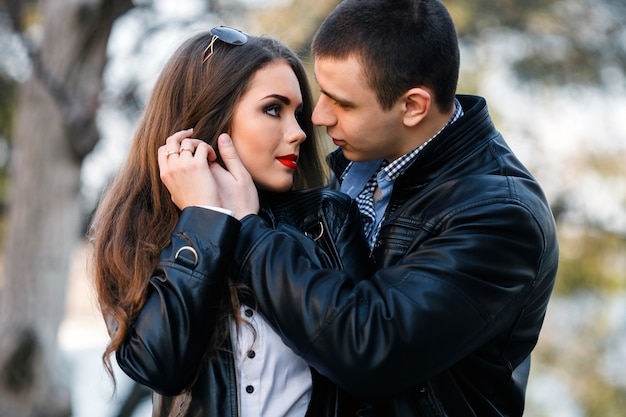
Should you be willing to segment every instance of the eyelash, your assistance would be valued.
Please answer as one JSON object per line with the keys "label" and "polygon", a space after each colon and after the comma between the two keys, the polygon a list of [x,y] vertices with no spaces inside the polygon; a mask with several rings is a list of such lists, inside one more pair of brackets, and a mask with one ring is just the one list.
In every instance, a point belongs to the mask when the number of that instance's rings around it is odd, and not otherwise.
{"label": "eyelash", "polygon": [[[272,104],[267,106],[263,109],[264,113],[265,113],[273,117],[280,117],[280,113],[282,109],[282,106],[278,104]],[[272,114],[274,112],[277,114]]]}
{"label": "eyelash", "polygon": [[[263,109],[264,113],[265,113],[272,117],[280,117],[281,110],[283,109],[283,106],[279,104],[272,104],[267,106]],[[295,119],[299,121],[301,118],[302,114],[302,110],[297,110],[294,115]],[[274,112],[277,114],[272,114]]]}
{"label": "eyelash", "polygon": [[336,101],[334,101],[334,103],[338,108],[342,109],[346,109],[350,107],[349,105]]}

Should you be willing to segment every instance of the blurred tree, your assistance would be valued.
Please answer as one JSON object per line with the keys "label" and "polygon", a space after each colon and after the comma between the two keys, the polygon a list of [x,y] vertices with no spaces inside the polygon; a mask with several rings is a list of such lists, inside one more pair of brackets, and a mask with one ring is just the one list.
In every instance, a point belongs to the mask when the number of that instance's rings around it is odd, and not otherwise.
{"label": "blurred tree", "polygon": [[15,83],[7,77],[0,74],[0,236],[3,236],[4,226],[4,221],[5,203],[7,199],[7,167],[9,148],[9,140],[12,127],[13,116],[15,97]]}
{"label": "blurred tree", "polygon": [[12,119],[13,121],[14,99],[15,83],[2,74],[0,74],[0,137],[8,137],[11,131]]}
{"label": "blurred tree", "polygon": [[[80,237],[80,209],[78,196],[81,160],[93,149],[99,137],[95,122],[109,35],[114,21],[133,6],[132,0],[15,0],[5,2],[15,31],[22,34],[32,65],[32,76],[19,86],[16,116],[13,132],[12,178],[6,240],[4,276],[0,288],[0,413],[3,417],[32,416],[70,416],[70,398],[59,374],[59,358],[57,344],[57,331],[64,314],[65,289],[70,256]],[[40,34],[37,40],[26,35],[27,31]]]}

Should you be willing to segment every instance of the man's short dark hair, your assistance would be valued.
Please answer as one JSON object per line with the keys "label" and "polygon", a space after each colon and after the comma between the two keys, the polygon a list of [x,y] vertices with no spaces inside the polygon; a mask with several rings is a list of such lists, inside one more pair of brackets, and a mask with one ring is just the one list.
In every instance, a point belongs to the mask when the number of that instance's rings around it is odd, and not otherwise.
{"label": "man's short dark hair", "polygon": [[421,86],[428,87],[435,94],[434,101],[441,111],[449,111],[453,105],[459,75],[459,48],[456,30],[449,12],[439,0],[344,0],[335,8],[318,29],[312,44],[312,52],[315,58],[347,59],[351,55],[360,61],[365,77],[376,94],[381,107],[389,110],[400,96],[410,88]]}

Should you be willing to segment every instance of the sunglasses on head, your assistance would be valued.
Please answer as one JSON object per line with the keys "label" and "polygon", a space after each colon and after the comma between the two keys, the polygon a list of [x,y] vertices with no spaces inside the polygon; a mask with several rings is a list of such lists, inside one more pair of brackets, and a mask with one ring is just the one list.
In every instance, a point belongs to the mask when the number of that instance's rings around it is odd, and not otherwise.
{"label": "sunglasses on head", "polygon": [[218,26],[211,29],[209,32],[212,36],[211,42],[205,49],[203,52],[204,57],[202,63],[206,62],[213,54],[213,46],[216,40],[219,40],[230,45],[236,46],[245,44],[248,40],[248,36],[243,32],[234,28],[226,26]]}

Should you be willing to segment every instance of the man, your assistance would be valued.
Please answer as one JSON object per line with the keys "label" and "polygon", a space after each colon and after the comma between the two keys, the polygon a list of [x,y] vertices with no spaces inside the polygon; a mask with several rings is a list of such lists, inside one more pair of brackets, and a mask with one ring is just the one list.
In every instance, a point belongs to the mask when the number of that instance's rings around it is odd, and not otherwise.
{"label": "man", "polygon": [[[558,246],[554,219],[540,186],[494,128],[483,97],[455,95],[459,65],[458,43],[454,25],[444,5],[436,0],[344,0],[323,22],[312,43],[316,79],[322,92],[313,114],[313,122],[324,127],[338,149],[328,156],[335,185],[358,201],[377,271],[369,277],[351,277],[340,271],[324,270],[309,262],[299,247],[253,214],[243,218],[235,264],[237,275],[244,274],[257,296],[259,309],[272,321],[288,345],[322,374],[361,400],[370,416],[522,416],[531,353],[537,341],[557,272]],[[230,168],[238,163],[227,145],[222,149]]]}

